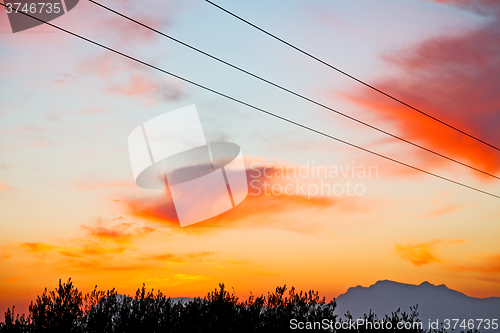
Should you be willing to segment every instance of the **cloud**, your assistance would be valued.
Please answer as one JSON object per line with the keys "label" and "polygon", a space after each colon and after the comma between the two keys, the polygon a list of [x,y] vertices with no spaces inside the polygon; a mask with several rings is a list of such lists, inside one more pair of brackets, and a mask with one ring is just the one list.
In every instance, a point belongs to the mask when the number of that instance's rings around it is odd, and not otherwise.
{"label": "cloud", "polygon": [[4,248],[4,259],[8,260],[12,258],[11,253],[18,253],[18,258],[27,257],[30,261],[35,258],[37,262],[46,265],[52,265],[58,269],[77,269],[120,270],[132,269],[133,265],[145,265],[140,260],[132,259],[139,256],[129,258],[129,254],[139,251],[136,241],[153,233],[155,229],[140,223],[123,223],[124,218],[118,218],[110,221],[99,219],[88,225],[81,226],[85,233],[79,237],[65,241],[53,243],[37,242],[14,243]]}
{"label": "cloud", "polygon": [[[278,196],[261,194],[257,196],[250,195],[241,203],[231,210],[208,220],[204,221],[205,226],[209,225],[214,226],[223,223],[235,223],[241,220],[255,216],[268,217],[285,211],[298,210],[302,208],[328,208],[335,204],[336,200],[331,198],[314,198],[308,199],[307,196],[295,195],[291,196],[283,195]],[[121,200],[126,206],[128,212],[133,216],[153,221],[158,221],[168,223],[178,224],[174,203],[166,191],[164,195],[144,198]]]}
{"label": "cloud", "polygon": [[435,218],[446,215],[451,214],[461,209],[458,205],[448,205],[443,207],[434,210],[430,212],[424,214],[419,217],[423,218]]}
{"label": "cloud", "polygon": [[45,253],[58,253],[66,257],[70,257],[77,258],[82,257],[86,255],[96,256],[97,255],[117,253],[123,253],[127,247],[122,246],[116,247],[105,247],[95,243],[90,242],[81,246],[74,246],[54,245],[41,242],[31,242],[29,243],[20,243],[21,248],[25,248],[29,252],[38,254]]}
{"label": "cloud", "polygon": [[203,280],[207,280],[208,278],[208,277],[200,275],[181,274],[176,274],[175,273],[174,278],[180,280],[196,281]]}
{"label": "cloud", "polygon": [[495,6],[499,5],[497,0],[428,0],[434,2],[446,4],[460,5],[477,4],[483,4],[488,5]]}
{"label": "cloud", "polygon": [[36,243],[21,243],[21,246],[28,249],[33,253],[48,252],[58,248],[57,247],[44,243],[38,242],[34,242]]}
{"label": "cloud", "polygon": [[152,105],[166,101],[176,101],[184,97],[184,92],[181,83],[167,75],[159,73],[127,59],[124,59],[117,55],[107,52],[94,57],[89,57],[78,66],[76,77],[79,78],[89,75],[95,75],[99,77],[102,84],[104,84],[104,90],[107,94],[128,97],[139,97],[144,98],[145,102]]}
{"label": "cloud", "polygon": [[[143,27],[105,9],[89,2],[80,2],[75,10],[56,21],[50,23],[61,26],[71,31],[85,32],[84,35],[92,39],[99,36],[98,40],[113,47],[120,46],[127,46],[134,47],[148,45],[160,38],[157,34]],[[173,16],[173,9],[170,2],[165,2],[161,4],[156,4],[157,8],[161,8],[161,10],[151,10],[151,6],[146,6],[135,1],[122,0],[118,0],[106,5],[112,9],[122,13],[144,24],[163,31],[169,27]],[[94,20],[79,20],[71,19],[78,12],[83,13]]]}
{"label": "cloud", "polygon": [[99,115],[103,114],[107,112],[104,108],[90,108],[83,111],[83,114],[92,115]]}
{"label": "cloud", "polygon": [[479,258],[476,262],[472,264],[462,265],[454,265],[451,270],[462,272],[467,272],[478,273],[484,275],[500,275],[500,254],[494,254],[492,255],[486,256]]}
{"label": "cloud", "polygon": [[8,164],[4,162],[1,162],[0,165],[0,170],[5,170],[9,169],[13,167],[13,165]]}
{"label": "cloud", "polygon": [[[500,102],[497,89],[500,84],[500,16],[476,29],[437,36],[402,50],[383,55],[383,60],[402,74],[385,78],[374,84],[378,88],[444,121],[494,145],[500,146],[500,132],[497,127],[500,122]],[[349,100],[360,105],[381,120],[393,124],[404,138],[413,141],[490,173],[498,173],[500,169],[500,155],[497,151],[444,126],[367,88],[360,88],[357,93],[350,93],[343,95]],[[488,5],[490,9],[500,10],[500,3],[496,1],[447,1],[447,3],[469,3],[473,5]],[[423,151],[419,157],[431,167],[436,167],[436,158],[428,159]],[[474,174],[484,180],[484,175],[474,172]],[[443,159],[441,164],[450,163]]]}
{"label": "cloud", "polygon": [[5,139],[0,145],[0,153],[4,153],[12,152],[29,147],[33,147],[43,149],[53,146],[56,142],[50,136],[49,130],[41,126],[35,126],[27,125],[14,129],[4,130],[1,134]]}
{"label": "cloud", "polygon": [[[97,8],[102,13],[109,13],[105,15],[102,20],[96,21],[96,30],[101,31],[104,36],[110,40],[113,40],[115,45],[134,44],[148,44],[160,37],[152,31],[143,27],[124,18],[103,9]],[[148,6],[139,5],[134,8],[130,7],[119,10],[126,15],[148,26],[161,30],[168,27],[168,15],[161,15],[155,14],[150,9],[146,15],[137,12],[137,9]],[[125,2],[131,5],[138,5],[133,2]]]}
{"label": "cloud", "polygon": [[106,189],[115,188],[126,188],[135,187],[134,182],[128,181],[103,181],[92,176],[87,178],[84,180],[78,181],[74,181],[74,187],[77,191],[92,190]]}
{"label": "cloud", "polygon": [[24,279],[24,277],[12,277],[10,278],[4,279],[3,282],[6,283],[10,284],[12,283],[16,283]]}
{"label": "cloud", "polygon": [[[141,223],[122,223],[123,217],[108,221],[98,220],[88,225],[83,225],[82,229],[85,233],[76,238],[49,243],[45,242],[35,242],[13,243],[3,246],[1,260],[10,260],[15,257],[17,261],[24,262],[31,265],[33,269],[49,268],[54,271],[72,272],[83,271],[133,271],[153,269],[158,266],[153,264],[154,260],[149,258],[147,246],[143,247],[138,241],[144,239],[156,230]],[[201,256],[205,253],[200,252],[178,256],[187,262],[192,258],[197,261],[197,255]]]}
{"label": "cloud", "polygon": [[98,221],[87,226],[81,226],[87,233],[79,238],[53,244],[39,242],[13,243],[2,248],[3,260],[10,260],[13,256],[9,253],[16,253],[17,260],[30,262],[34,264],[60,271],[90,271],[96,272],[105,271],[140,271],[155,270],[159,267],[165,268],[165,264],[172,265],[182,265],[194,263],[202,263],[204,259],[213,256],[217,252],[204,251],[180,253],[162,252],[158,253],[148,248],[147,243],[142,243],[141,247],[133,241],[145,237],[156,230],[152,228],[137,226],[137,223],[108,224],[101,221]]}
{"label": "cloud", "polygon": [[102,241],[120,243],[118,244],[130,243],[132,239],[144,236],[154,231],[155,229],[148,226],[144,226],[140,227],[135,226],[131,223],[123,223],[112,225],[107,224],[103,223],[103,221],[99,219],[99,220],[90,226],[86,225],[80,226],[89,233],[87,234]]}
{"label": "cloud", "polygon": [[[338,208],[344,210],[350,210],[356,205],[352,200],[326,195],[310,195],[307,191],[307,185],[313,182],[308,178],[297,178],[282,172],[286,169],[286,165],[276,164],[272,165],[268,164],[247,169],[247,176],[249,188],[249,193],[245,200],[229,211],[197,224],[179,230],[187,232],[202,232],[215,230],[223,225],[254,226],[271,226],[284,229],[303,232],[307,229],[309,233],[315,221],[306,221],[302,222],[292,221],[283,222],[282,219],[273,219],[279,215],[308,210],[325,210],[333,208]],[[163,223],[173,226],[178,226],[179,224],[173,200],[168,189],[161,193],[147,197],[125,198],[120,200],[128,214],[141,219]],[[281,192],[288,185],[288,194],[277,191],[272,193],[273,185],[278,185]],[[300,180],[300,184],[295,182]]]}
{"label": "cloud", "polygon": [[165,222],[170,223],[174,223],[178,222],[177,215],[174,204],[169,191],[165,191],[163,195],[140,198],[121,199],[120,201],[125,207],[127,212],[131,215],[145,220]]}
{"label": "cloud", "polygon": [[215,252],[210,252],[207,251],[203,252],[195,252],[183,254],[165,253],[152,255],[147,257],[146,259],[151,259],[169,263],[181,264],[187,263],[186,262],[211,256],[215,254]]}
{"label": "cloud", "polygon": [[442,263],[442,261],[436,257],[435,253],[438,247],[442,246],[449,245],[461,244],[465,242],[463,239],[451,240],[447,241],[440,239],[435,239],[428,242],[423,242],[419,243],[413,242],[405,244],[399,243],[395,243],[395,250],[397,255],[402,259],[411,263],[415,266],[420,266],[428,264],[433,262],[438,263]]}
{"label": "cloud", "polygon": [[[129,98],[134,97],[143,98],[146,104],[152,105],[166,101],[176,101],[184,96],[184,90],[179,82],[170,77],[108,51],[101,51],[94,55],[88,56],[78,65],[73,80],[90,75],[99,77],[105,93]],[[99,36],[99,41],[122,52],[136,56],[141,59],[150,63],[155,63],[154,57],[150,51],[147,58],[136,54],[137,49],[154,49],[157,42],[163,37],[139,25],[110,12],[93,4],[87,4],[85,8],[94,19],[91,24],[83,24],[87,31]],[[134,1],[115,1],[110,7],[131,17],[138,21],[161,31],[166,31],[170,25],[170,21],[175,11],[169,2],[159,5],[162,10],[153,10],[149,7]]]}
{"label": "cloud", "polygon": [[128,80],[123,83],[116,83],[115,85],[107,87],[107,92],[127,97],[140,96],[145,96],[153,104],[163,101],[175,101],[180,99],[184,95],[179,85],[169,80],[164,75],[162,80],[160,75],[156,75],[157,79],[152,73],[131,73]]}
{"label": "cloud", "polygon": [[494,15],[499,16],[500,12],[500,6],[497,0],[428,0],[438,3],[458,6],[464,9],[476,12],[483,15]]}
{"label": "cloud", "polygon": [[4,182],[0,182],[0,192],[10,190],[8,189],[12,189],[11,188],[8,184]]}
{"label": "cloud", "polygon": [[[53,87],[59,92],[63,85],[72,85],[76,81],[91,77],[100,79],[99,83],[89,84],[95,91],[121,97],[142,98],[147,105],[152,105],[166,101],[178,100],[184,96],[184,90],[179,82],[165,75],[104,49],[93,46],[78,54],[74,53],[72,47],[68,49],[67,45],[85,45],[84,41],[79,41],[73,36],[63,33],[39,34],[40,31],[55,32],[55,29],[46,25],[41,25],[20,34],[22,42],[27,45],[40,44],[51,45],[60,50],[60,59],[67,59],[58,63],[59,68],[64,62],[69,69],[54,74]],[[156,46],[163,37],[141,26],[89,2],[81,1],[75,10],[50,23],[61,27],[124,53],[129,54],[149,63],[156,63],[158,59],[165,59],[165,53],[155,55]],[[167,31],[176,9],[170,2],[157,3],[153,11],[150,7],[136,1],[120,1],[109,3],[110,7],[145,24],[161,31]],[[49,56],[46,63],[37,63],[34,68],[23,67],[28,76],[45,70],[49,62]],[[7,49],[20,50],[19,38],[9,38],[5,40]],[[77,13],[85,13],[86,17],[92,17],[92,20],[76,20]],[[5,19],[0,21],[5,30],[10,30],[6,14]],[[1,73],[14,70],[10,67],[0,64]],[[17,71],[8,73],[17,77],[22,74]]]}

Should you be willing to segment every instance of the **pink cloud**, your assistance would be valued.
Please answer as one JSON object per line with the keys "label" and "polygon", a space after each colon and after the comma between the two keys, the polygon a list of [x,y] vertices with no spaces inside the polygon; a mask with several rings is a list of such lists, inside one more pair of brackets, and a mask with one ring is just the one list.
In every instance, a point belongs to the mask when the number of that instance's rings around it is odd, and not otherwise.
{"label": "pink cloud", "polygon": [[[500,102],[497,89],[500,84],[500,18],[477,29],[453,34],[447,34],[432,38],[401,51],[384,55],[383,59],[403,74],[382,79],[374,86],[444,121],[496,146],[500,146],[500,132],[497,127],[500,122]],[[362,106],[380,119],[394,124],[403,137],[485,171],[494,174],[500,172],[500,153],[492,148],[477,142],[430,119],[367,88],[360,88],[357,93],[346,94],[347,99]],[[496,10],[500,10],[500,3],[496,1],[447,1],[447,3],[465,3],[487,5]],[[418,156],[428,163],[428,167],[434,167],[436,162],[425,158],[423,153]],[[484,179],[481,174],[473,174]]]}
{"label": "pink cloud", "polygon": [[[308,233],[313,229],[313,225],[320,225],[321,221],[302,220],[298,219],[285,221],[279,217],[295,212],[297,216],[306,211],[323,211],[334,209],[344,212],[355,211],[358,207],[359,197],[336,196],[326,194],[310,195],[297,191],[296,176],[283,174],[286,165],[276,164],[262,164],[247,170],[249,193],[245,200],[229,211],[202,222],[179,230],[185,232],[207,232],[217,230],[222,226],[247,227],[261,227],[270,226],[275,228]],[[130,197],[124,198],[119,201],[129,215],[149,221],[154,221],[173,226],[179,226],[176,210],[168,188],[161,194],[157,194],[147,197]],[[271,189],[273,185],[278,185],[280,189],[289,184],[288,193],[272,193]],[[303,184],[309,184],[307,180],[300,179]]]}
{"label": "pink cloud", "polygon": [[175,101],[181,99],[184,95],[184,90],[180,83],[166,75],[154,71],[146,68],[142,65],[123,58],[118,55],[110,53],[104,53],[96,57],[90,57],[78,66],[77,71],[77,78],[89,75],[96,75],[104,85],[105,91],[108,94],[126,97],[141,97],[149,104],[153,105],[165,101]]}
{"label": "pink cloud", "polygon": [[8,184],[4,182],[0,182],[0,192],[8,190],[11,188]]}

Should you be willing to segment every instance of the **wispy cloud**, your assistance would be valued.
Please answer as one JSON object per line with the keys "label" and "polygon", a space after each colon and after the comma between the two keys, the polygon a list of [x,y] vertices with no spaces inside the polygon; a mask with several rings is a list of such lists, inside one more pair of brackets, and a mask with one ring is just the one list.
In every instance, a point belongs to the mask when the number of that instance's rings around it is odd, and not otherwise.
{"label": "wispy cloud", "polygon": [[435,262],[436,263],[442,263],[442,261],[437,257],[436,253],[439,247],[452,245],[461,244],[466,241],[462,239],[451,240],[435,239],[428,242],[420,242],[398,243],[395,244],[395,250],[397,255],[402,259],[411,263],[415,266],[420,266]]}
{"label": "wispy cloud", "polygon": [[169,263],[182,264],[193,261],[193,260],[202,259],[211,256],[215,254],[215,252],[210,252],[207,251],[203,252],[194,252],[181,254],[177,253],[169,253],[153,254],[144,259],[151,259]]}
{"label": "wispy cloud", "polygon": [[170,101],[176,101],[180,99],[184,96],[184,90],[180,83],[167,76],[146,69],[139,65],[118,57],[115,54],[105,53],[98,56],[89,58],[79,65],[76,77],[79,78],[84,76],[93,75],[98,77],[104,86],[106,94],[128,97],[142,97],[146,103],[153,105],[161,102]]}
{"label": "wispy cloud", "polygon": [[440,217],[446,215],[451,214],[461,209],[458,205],[446,205],[446,206],[438,208],[422,215],[419,217],[424,218],[428,219]]}
{"label": "wispy cloud", "polygon": [[0,162],[0,170],[5,170],[9,169],[13,167],[11,164],[8,164],[4,162]]}
{"label": "wispy cloud", "polygon": [[131,188],[136,186],[133,181],[121,181],[117,180],[113,181],[107,181],[101,180],[95,177],[91,176],[86,178],[82,180],[74,181],[74,187],[77,191],[92,190],[108,189],[117,188]]}
{"label": "wispy cloud", "polygon": [[12,189],[11,188],[8,184],[4,182],[0,182],[0,192],[10,190],[8,189]]}
{"label": "wispy cloud", "polygon": [[[131,223],[123,222],[124,218],[118,218],[110,221],[97,220],[90,224],[81,226],[85,233],[76,238],[51,242],[28,242],[14,243],[3,247],[3,260],[9,260],[13,257],[13,253],[17,253],[16,257],[23,258],[29,262],[34,261],[59,269],[67,269],[71,271],[88,269],[103,270],[126,270],[139,265],[144,269],[147,265],[139,258],[148,256],[141,253],[136,241],[146,238],[156,230],[139,222]],[[186,259],[190,258],[189,254]]]}
{"label": "wispy cloud", "polygon": [[127,218],[120,217],[112,220],[99,219],[86,225],[82,225],[81,229],[84,233],[75,238],[50,242],[27,242],[13,243],[2,246],[0,260],[9,261],[15,256],[19,262],[23,262],[31,266],[35,269],[48,269],[65,272],[98,272],[113,271],[146,272],[167,268],[171,274],[179,273],[176,267],[180,265],[185,268],[192,264],[205,266],[204,262],[218,253],[213,251],[180,251],[172,252],[162,251],[162,246],[151,246],[151,240],[157,241],[160,236],[163,242],[168,234],[135,220],[123,221]]}
{"label": "wispy cloud", "polygon": [[47,252],[51,251],[58,248],[58,247],[44,243],[40,242],[32,242],[30,243],[21,243],[20,245],[25,248],[29,249],[30,251],[34,253]]}
{"label": "wispy cloud", "polygon": [[479,258],[473,263],[467,264],[453,265],[452,270],[463,272],[467,272],[478,273],[487,276],[498,275],[497,278],[498,282],[500,282],[500,254],[492,254],[494,255],[483,256]]}
{"label": "wispy cloud", "polygon": [[135,226],[131,223],[124,223],[109,225],[111,224],[104,224],[102,220],[98,220],[97,222],[91,225],[82,225],[81,227],[88,232],[88,236],[94,237],[102,241],[113,242],[122,244],[126,243],[130,243],[132,239],[141,237],[146,235],[154,231],[155,229],[148,226],[140,226],[142,227]]}
{"label": "wispy cloud", "polygon": [[18,276],[17,277],[13,277],[9,278],[3,280],[4,283],[10,284],[18,282],[23,280],[24,278],[25,277]]}
{"label": "wispy cloud", "polygon": [[164,101],[174,101],[178,100],[184,95],[180,85],[164,76],[155,77],[145,73],[131,73],[127,81],[110,86],[106,89],[109,93],[121,95],[125,97],[144,96],[148,98],[153,103]]}
{"label": "wispy cloud", "polygon": [[484,15],[496,15],[500,14],[500,7],[498,1],[494,0],[427,0],[439,3],[459,6],[465,9],[470,10],[481,13]]}
{"label": "wispy cloud", "polygon": [[39,125],[27,125],[16,128],[2,131],[0,131],[0,135],[4,136],[7,139],[0,143],[0,153],[6,154],[5,153],[17,151],[28,147],[32,147],[40,149],[43,149],[51,147],[57,143],[51,136],[51,134],[47,128]]}

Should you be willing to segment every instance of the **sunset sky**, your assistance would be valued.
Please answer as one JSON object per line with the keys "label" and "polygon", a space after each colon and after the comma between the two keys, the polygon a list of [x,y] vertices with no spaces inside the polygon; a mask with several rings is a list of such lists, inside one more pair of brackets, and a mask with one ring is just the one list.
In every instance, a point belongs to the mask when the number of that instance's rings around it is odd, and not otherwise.
{"label": "sunset sky", "polygon": [[[3,6],[0,10],[0,315],[13,304],[23,312],[36,295],[71,277],[80,290],[117,288],[119,293],[130,294],[143,284],[172,296],[201,297],[222,282],[235,289],[238,296],[259,295],[282,285],[315,290],[330,299],[357,285],[368,286],[385,279],[417,285],[426,280],[477,297],[500,296],[500,200],[418,172],[300,128],[138,64],[45,25],[13,34]],[[218,4],[341,69],[485,141],[500,148],[500,3],[496,0],[364,0],[348,1],[248,0],[242,1],[216,0]],[[153,1],[106,0],[102,3],[194,46],[335,109],[459,161],[500,177],[500,152],[471,139],[373,91],[282,44],[203,1],[187,0]],[[87,1],[81,0],[76,8],[51,23],[256,106],[376,152],[482,190],[500,195],[500,181],[412,147],[270,86],[138,26]],[[172,201],[167,190],[146,190],[135,185],[126,140],[133,129],[155,116],[195,103],[208,141],[226,141],[238,144],[243,152],[249,181],[255,181],[248,197],[232,211],[182,229],[172,216]],[[363,194],[301,193],[300,186],[315,189],[324,184],[344,186],[348,181]],[[279,189],[291,183],[292,195],[264,192],[263,180]],[[353,172],[313,176],[312,171],[322,169]],[[290,170],[310,170],[308,175],[293,174]],[[372,175],[357,172],[372,169]]]}

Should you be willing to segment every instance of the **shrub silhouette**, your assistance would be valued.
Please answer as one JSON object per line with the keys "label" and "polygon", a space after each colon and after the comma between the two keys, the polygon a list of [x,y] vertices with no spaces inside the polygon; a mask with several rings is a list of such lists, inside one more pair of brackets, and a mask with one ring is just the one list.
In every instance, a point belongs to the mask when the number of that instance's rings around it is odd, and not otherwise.
{"label": "shrub silhouette", "polygon": [[0,332],[10,333],[25,332],[29,326],[29,322],[28,318],[26,318],[24,314],[20,316],[15,314],[15,307],[13,307],[12,310],[8,309],[5,313],[5,322],[0,324]]}
{"label": "shrub silhouette", "polygon": [[81,305],[83,316],[76,321],[73,326],[72,331],[77,332],[101,333],[113,332],[113,319],[118,308],[115,289],[109,290],[105,292],[97,290],[97,286],[95,286],[94,290],[83,297],[83,301]]}
{"label": "shrub silhouette", "polygon": [[[356,333],[394,332],[401,333],[423,333],[427,331],[419,328],[403,329],[395,329],[398,322],[419,322],[417,307],[411,308],[409,313],[398,310],[380,319],[371,311],[362,318],[369,323],[391,322],[394,329],[388,330],[373,329],[368,325],[354,328],[341,325],[355,319],[348,312],[343,320],[338,318],[335,312],[336,304],[335,300],[328,302],[315,291],[296,292],[295,288],[277,287],[274,292],[256,297],[251,294],[249,298],[240,302],[234,291],[229,292],[222,283],[203,298],[197,298],[188,302],[173,301],[159,291],[147,291],[145,284],[136,291],[135,297],[118,295],[115,289],[100,292],[96,286],[92,292],[82,295],[70,279],[63,285],[60,279],[58,288],[49,292],[47,289],[30,304],[28,316],[15,315],[15,308],[9,309],[5,312],[5,321],[0,324],[0,333],[21,332],[116,333],[197,332],[282,332],[295,331],[290,328],[291,319],[295,319],[302,322],[321,323],[326,319],[333,327],[318,326],[308,331],[317,332]],[[444,333],[444,329],[440,329],[428,333]]]}
{"label": "shrub silhouette", "polygon": [[74,322],[83,315],[82,304],[83,304],[82,293],[75,288],[70,278],[67,283],[61,284],[61,280],[59,280],[59,286],[53,291],[48,292],[46,288],[41,296],[37,296],[35,303],[32,302],[29,309],[31,324],[31,328],[33,332],[70,332]]}

